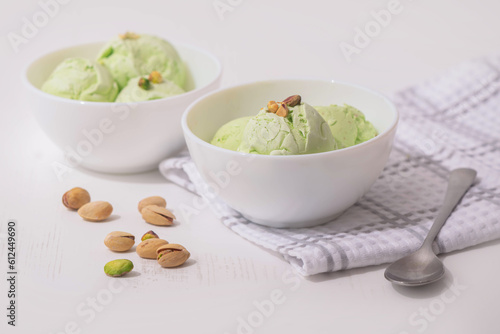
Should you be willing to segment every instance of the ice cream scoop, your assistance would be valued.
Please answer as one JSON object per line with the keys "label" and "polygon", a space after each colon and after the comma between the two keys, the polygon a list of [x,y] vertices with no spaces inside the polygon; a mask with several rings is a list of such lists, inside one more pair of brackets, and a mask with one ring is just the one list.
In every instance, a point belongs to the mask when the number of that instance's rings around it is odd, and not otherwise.
{"label": "ice cream scoop", "polygon": [[336,105],[331,105],[329,106],[315,106],[316,109],[322,117],[326,120],[337,143],[339,148],[343,148],[355,145],[371,139],[377,135],[377,131],[371,123],[365,119],[364,113],[349,105],[340,106]]}
{"label": "ice cream scoop", "polygon": [[235,119],[221,126],[214,136],[211,142],[214,145],[230,150],[237,151],[241,143],[243,135],[244,130],[249,121],[253,117],[244,117]]}
{"label": "ice cream scoop", "polygon": [[161,73],[163,77],[173,82],[183,89],[186,81],[186,68],[184,64],[181,60],[175,48],[168,42],[158,37],[149,35],[139,35],[127,33],[112,40],[105,45],[97,57],[98,62],[102,64],[108,68],[120,88],[121,89],[127,85],[130,79],[143,75],[147,75],[153,71],[157,71]]}
{"label": "ice cream scoop", "polygon": [[100,102],[113,102],[118,92],[118,87],[111,75],[105,67],[85,58],[68,58],[61,62],[54,70],[41,88],[44,92],[61,97],[77,100]]}
{"label": "ice cream scoop", "polygon": [[287,155],[317,153],[333,150],[337,148],[334,138],[328,125],[325,121],[315,109],[306,103],[302,103],[289,109],[288,115],[284,117],[266,110],[262,109],[257,116],[250,118],[243,132],[240,145],[237,150],[246,153],[253,153],[271,155]]}
{"label": "ice cream scoop", "polygon": [[150,82],[148,87],[144,87],[139,84],[140,80],[146,78],[142,77],[137,77],[129,80],[129,82],[122,90],[118,95],[115,102],[135,102],[152,100],[159,99],[181,94],[185,92],[184,90],[174,83],[168,80],[163,79],[160,83]]}

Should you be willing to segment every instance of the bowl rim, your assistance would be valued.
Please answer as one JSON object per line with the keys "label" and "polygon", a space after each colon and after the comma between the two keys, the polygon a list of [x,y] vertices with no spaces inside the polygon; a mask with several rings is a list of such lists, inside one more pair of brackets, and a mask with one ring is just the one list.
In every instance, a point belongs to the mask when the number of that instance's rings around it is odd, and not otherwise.
{"label": "bowl rim", "polygon": [[87,105],[101,105],[105,106],[116,105],[126,105],[149,104],[162,103],[167,100],[171,101],[188,97],[195,94],[204,89],[212,85],[220,79],[222,75],[222,64],[218,58],[210,52],[191,44],[183,43],[177,43],[169,41],[175,48],[179,47],[193,50],[206,56],[213,61],[216,66],[216,74],[212,80],[205,85],[186,92],[181,94],[160,99],[146,101],[128,102],[107,102],[89,101],[75,100],[57,96],[44,92],[32,84],[28,77],[28,72],[33,65],[38,61],[52,54],[76,47],[93,46],[100,44],[104,46],[107,41],[98,41],[94,42],[82,43],[60,48],[47,52],[40,56],[32,60],[24,67],[22,77],[23,84],[31,91],[39,95],[43,98],[48,98],[53,100],[70,104]]}
{"label": "bowl rim", "polygon": [[[208,93],[200,97],[191,103],[184,112],[182,116],[181,123],[182,129],[185,135],[188,136],[197,143],[210,149],[214,150],[237,157],[247,157],[251,155],[253,159],[308,159],[311,157],[316,157],[332,155],[337,155],[337,156],[349,154],[357,150],[360,150],[366,147],[372,146],[378,141],[388,136],[396,130],[400,117],[399,112],[395,105],[388,97],[381,93],[363,86],[347,82],[335,80],[330,80],[318,78],[296,77],[290,78],[283,78],[266,80],[250,81],[243,83],[228,86]],[[187,118],[192,109],[200,102],[214,95],[233,89],[239,89],[249,86],[262,84],[277,83],[284,81],[298,81],[309,82],[313,81],[334,84],[339,84],[359,89],[380,97],[386,102],[392,111],[393,117],[391,124],[383,131],[376,136],[362,143],[340,149],[325,152],[293,155],[266,155],[238,152],[216,146],[207,142],[200,138],[192,132],[187,123]]]}

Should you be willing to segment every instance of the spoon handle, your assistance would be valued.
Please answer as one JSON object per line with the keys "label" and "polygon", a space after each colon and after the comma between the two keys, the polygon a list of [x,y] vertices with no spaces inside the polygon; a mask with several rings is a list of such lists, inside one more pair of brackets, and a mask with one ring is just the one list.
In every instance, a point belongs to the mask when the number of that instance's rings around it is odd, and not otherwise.
{"label": "spoon handle", "polygon": [[468,168],[460,168],[452,171],[449,176],[448,185],[444,201],[424,242],[422,247],[431,247],[433,241],[451,213],[460,200],[469,188],[474,182],[476,175],[476,171]]}

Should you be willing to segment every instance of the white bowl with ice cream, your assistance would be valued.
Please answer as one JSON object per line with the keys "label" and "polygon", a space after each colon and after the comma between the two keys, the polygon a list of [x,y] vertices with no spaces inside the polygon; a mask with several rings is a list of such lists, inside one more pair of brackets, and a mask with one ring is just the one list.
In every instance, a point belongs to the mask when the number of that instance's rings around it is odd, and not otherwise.
{"label": "white bowl with ice cream", "polygon": [[180,123],[182,114],[190,103],[209,92],[219,88],[221,75],[221,64],[214,56],[193,46],[174,44],[177,51],[188,70],[185,86],[186,92],[182,94],[150,101],[130,102],[98,102],[74,100],[49,94],[40,89],[54,69],[65,59],[73,57],[84,57],[93,60],[106,43],[91,43],[66,48],[45,55],[32,62],[25,71],[24,79],[28,93],[27,97],[37,120],[42,129],[59,148],[63,150],[66,157],[64,164],[70,167],[81,166],[95,171],[111,173],[135,173],[155,169],[161,160],[176,153],[185,146]]}
{"label": "white bowl with ice cream", "polygon": [[[182,126],[189,151],[202,177],[216,194],[230,206],[255,223],[278,228],[295,228],[312,226],[327,222],[338,216],[362,197],[382,172],[391,150],[399,116],[394,104],[382,95],[369,89],[352,84],[333,81],[304,79],[263,81],[235,86],[210,93],[192,103],[183,115]],[[294,94],[300,94],[303,101],[311,105],[347,104],[360,109],[378,132],[378,136],[356,145],[327,152],[295,155],[265,155],[233,151],[210,144],[214,135],[222,125],[236,118],[255,115],[268,101],[286,97]]]}

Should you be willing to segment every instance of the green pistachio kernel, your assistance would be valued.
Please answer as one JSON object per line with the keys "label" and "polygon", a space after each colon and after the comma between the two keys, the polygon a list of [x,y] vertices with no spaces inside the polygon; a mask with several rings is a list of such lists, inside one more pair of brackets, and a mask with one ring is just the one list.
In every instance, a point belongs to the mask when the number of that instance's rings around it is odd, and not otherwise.
{"label": "green pistachio kernel", "polygon": [[143,89],[146,90],[148,90],[150,87],[150,80],[146,78],[140,78],[139,83],[138,81],[138,86]]}
{"label": "green pistachio kernel", "polygon": [[134,267],[133,263],[129,260],[125,259],[117,259],[119,260],[114,260],[107,263],[104,267],[104,271],[108,276],[115,277],[119,277],[124,275],[130,272]]}

